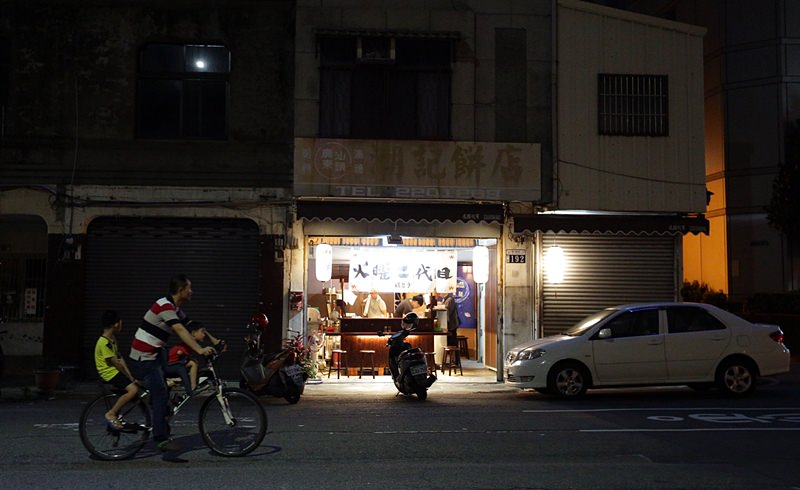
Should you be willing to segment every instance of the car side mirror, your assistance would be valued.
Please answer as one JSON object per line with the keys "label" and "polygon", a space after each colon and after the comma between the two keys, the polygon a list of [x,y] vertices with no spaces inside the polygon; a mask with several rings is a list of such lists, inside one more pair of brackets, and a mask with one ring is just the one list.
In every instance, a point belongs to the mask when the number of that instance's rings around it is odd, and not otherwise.
{"label": "car side mirror", "polygon": [[602,328],[598,333],[597,337],[600,339],[604,339],[611,338],[612,334],[612,332],[610,328]]}

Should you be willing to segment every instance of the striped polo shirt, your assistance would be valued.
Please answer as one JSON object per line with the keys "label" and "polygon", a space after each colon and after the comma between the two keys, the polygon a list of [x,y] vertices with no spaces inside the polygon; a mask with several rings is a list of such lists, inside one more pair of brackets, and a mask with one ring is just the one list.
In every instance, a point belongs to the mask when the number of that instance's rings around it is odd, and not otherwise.
{"label": "striped polo shirt", "polygon": [[176,305],[172,302],[172,298],[168,296],[157,300],[145,314],[141,325],[135,334],[131,345],[130,358],[137,361],[150,361],[156,359],[160,348],[164,347],[172,331],[172,326],[178,323],[188,326],[191,322],[186,314]]}

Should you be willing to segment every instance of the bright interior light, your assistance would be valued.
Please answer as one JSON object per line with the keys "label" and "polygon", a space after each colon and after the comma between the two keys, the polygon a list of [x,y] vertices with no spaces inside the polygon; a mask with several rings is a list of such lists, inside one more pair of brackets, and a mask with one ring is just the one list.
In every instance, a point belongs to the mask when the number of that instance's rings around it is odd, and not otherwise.
{"label": "bright interior light", "polygon": [[544,263],[545,273],[547,277],[547,281],[552,284],[557,284],[563,282],[566,268],[566,258],[563,249],[558,246],[552,246],[545,252]]}
{"label": "bright interior light", "polygon": [[475,246],[473,249],[473,277],[476,283],[483,284],[488,281],[489,273],[489,252],[487,247],[483,246]]}
{"label": "bright interior light", "polygon": [[318,244],[315,249],[316,271],[316,279],[323,282],[331,280],[332,274],[332,247],[327,244]]}
{"label": "bright interior light", "polygon": [[200,69],[204,69],[206,67],[206,63],[202,60],[196,60],[195,63],[196,67]]}

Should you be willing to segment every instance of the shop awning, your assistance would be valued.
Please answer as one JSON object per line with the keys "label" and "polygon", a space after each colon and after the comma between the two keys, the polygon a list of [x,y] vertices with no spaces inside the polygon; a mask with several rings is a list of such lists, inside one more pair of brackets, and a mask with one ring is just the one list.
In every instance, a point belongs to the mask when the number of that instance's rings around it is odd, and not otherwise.
{"label": "shop awning", "polygon": [[354,221],[367,220],[413,222],[472,222],[503,223],[504,219],[504,210],[502,204],[457,203],[405,203],[371,202],[315,201],[297,201],[297,218],[309,220],[333,220]]}
{"label": "shop awning", "polygon": [[587,232],[635,234],[640,235],[667,234],[709,234],[709,222],[702,215],[697,217],[673,215],[590,215],[538,214],[536,215],[514,216],[514,232],[520,233],[540,231],[547,232]]}

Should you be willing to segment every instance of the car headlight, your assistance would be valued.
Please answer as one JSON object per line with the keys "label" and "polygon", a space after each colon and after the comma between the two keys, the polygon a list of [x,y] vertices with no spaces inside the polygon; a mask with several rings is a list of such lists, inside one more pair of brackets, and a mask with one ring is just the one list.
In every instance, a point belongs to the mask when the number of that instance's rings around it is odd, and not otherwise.
{"label": "car headlight", "polygon": [[519,353],[516,360],[521,361],[528,360],[532,360],[543,356],[546,352],[544,349],[537,348],[533,349],[525,349]]}

